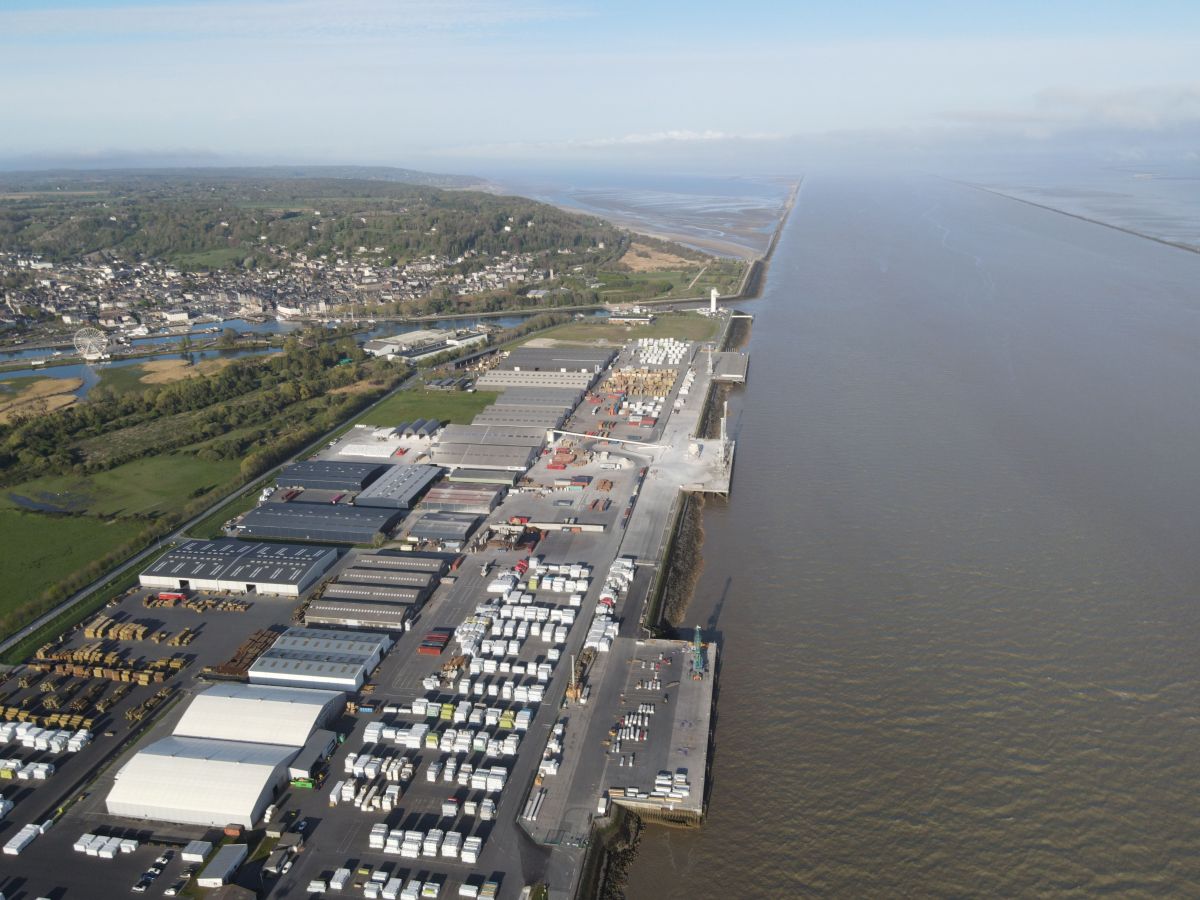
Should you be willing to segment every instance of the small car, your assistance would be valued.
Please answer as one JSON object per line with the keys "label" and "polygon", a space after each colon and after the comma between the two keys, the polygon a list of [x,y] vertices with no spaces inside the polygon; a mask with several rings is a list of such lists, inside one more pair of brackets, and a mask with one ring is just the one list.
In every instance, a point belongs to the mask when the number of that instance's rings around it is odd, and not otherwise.
{"label": "small car", "polygon": [[308,822],[307,818],[303,818],[296,822],[294,829],[296,833],[303,833],[308,826]]}
{"label": "small car", "polygon": [[180,880],[167,888],[164,892],[164,896],[177,896],[187,885],[187,880]]}

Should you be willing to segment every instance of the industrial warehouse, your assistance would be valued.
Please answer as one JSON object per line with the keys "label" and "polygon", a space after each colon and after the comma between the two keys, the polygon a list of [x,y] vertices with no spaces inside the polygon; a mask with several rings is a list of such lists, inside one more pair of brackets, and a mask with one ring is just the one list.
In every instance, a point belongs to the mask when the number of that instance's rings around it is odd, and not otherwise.
{"label": "industrial warehouse", "polygon": [[305,611],[304,618],[307,625],[327,625],[351,628],[368,628],[394,632],[403,632],[415,614],[414,606],[395,603],[372,603],[337,600],[321,600],[312,602]]}
{"label": "industrial warehouse", "polygon": [[506,354],[496,368],[500,370],[523,371],[580,372],[598,375],[610,364],[617,354],[613,348],[574,345],[549,348],[521,347]]}
{"label": "industrial warehouse", "polygon": [[357,551],[352,558],[352,566],[356,568],[372,567],[414,572],[429,572],[439,576],[444,574],[449,565],[449,561],[441,557],[407,552],[380,550],[382,551]]}
{"label": "industrial warehouse", "polygon": [[106,802],[107,812],[130,818],[206,826],[240,825],[251,828],[288,778],[288,764],[306,744],[311,734],[341,711],[342,692],[233,684],[214,686],[196,696],[171,734],[141,749],[119,770]]}
{"label": "industrial warehouse", "polygon": [[435,419],[420,419],[393,427],[373,427],[365,425],[355,425],[342,441],[338,442],[337,457],[355,461],[380,460],[395,462],[397,457],[402,457],[411,450],[419,450],[430,444],[440,431],[443,423]]}
{"label": "industrial warehouse", "polygon": [[423,465],[394,465],[354,498],[354,506],[390,509],[408,509],[415,505],[418,500],[430,485],[438,479],[442,470],[435,466]]}
{"label": "industrial warehouse", "polygon": [[478,514],[432,511],[424,513],[409,525],[408,536],[409,541],[427,541],[439,543],[453,550],[460,550],[481,520]]}
{"label": "industrial warehouse", "polygon": [[139,579],[142,586],[181,591],[190,590],[248,592],[298,597],[331,568],[338,558],[334,549],[284,544],[269,544],[222,539],[217,540],[188,540],[168,552],[142,572]]}
{"label": "industrial warehouse", "polygon": [[356,567],[343,570],[338,577],[338,584],[382,585],[430,590],[438,583],[438,577],[434,572],[406,571],[366,566],[361,568]]}
{"label": "industrial warehouse", "polygon": [[422,505],[422,510],[434,510],[472,513],[486,515],[497,507],[505,495],[505,488],[494,485],[466,484],[447,484],[432,489],[428,492]]}
{"label": "industrial warehouse", "polygon": [[328,503],[293,502],[266,503],[249,511],[240,518],[235,527],[236,533],[240,536],[351,544],[372,542],[378,534],[386,536],[403,514],[402,510],[396,509],[361,507]]}
{"label": "industrial warehouse", "polygon": [[349,564],[324,591],[322,596],[309,604],[305,611],[305,623],[311,625],[330,625],[348,628],[371,628],[389,631],[403,631],[436,588],[448,565],[447,561],[439,557],[388,551],[357,551],[352,554]]}
{"label": "industrial warehouse", "polygon": [[430,452],[434,464],[450,468],[495,469],[523,472],[532,464],[545,440],[546,430],[541,428],[483,425],[450,425],[445,428]]}
{"label": "industrial warehouse", "polygon": [[347,631],[337,631],[306,628],[289,628],[251,666],[248,673],[251,684],[258,684],[352,691],[359,689],[390,647],[392,642],[384,635]]}
{"label": "industrial warehouse", "polygon": [[614,350],[607,348],[582,347],[542,348],[522,347],[511,352],[493,369],[480,378],[477,384],[482,389],[529,388],[545,388],[582,391],[588,389],[617,354]]}
{"label": "industrial warehouse", "polygon": [[292,463],[284,467],[277,479],[280,486],[317,490],[356,492],[363,490],[386,471],[387,467],[381,464],[335,461],[316,460]]}

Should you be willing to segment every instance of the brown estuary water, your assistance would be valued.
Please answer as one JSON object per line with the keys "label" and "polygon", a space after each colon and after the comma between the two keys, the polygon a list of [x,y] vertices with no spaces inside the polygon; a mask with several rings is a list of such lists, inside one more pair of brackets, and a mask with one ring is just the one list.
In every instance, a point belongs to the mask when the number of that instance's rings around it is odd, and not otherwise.
{"label": "brown estuary water", "polygon": [[730,403],[739,445],[733,498],[707,506],[703,572],[687,620],[707,627],[723,647],[710,816],[700,832],[650,829],[629,877],[632,898],[1079,896],[1200,896],[1200,256],[961,186],[930,180],[859,181],[809,177],[782,237],[762,299],[745,306],[754,316],[750,386]]}

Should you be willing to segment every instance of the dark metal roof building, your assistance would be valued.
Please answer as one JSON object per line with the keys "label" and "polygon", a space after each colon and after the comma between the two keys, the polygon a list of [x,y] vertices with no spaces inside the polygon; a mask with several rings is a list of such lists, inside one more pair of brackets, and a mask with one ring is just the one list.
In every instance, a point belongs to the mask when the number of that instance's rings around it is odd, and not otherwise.
{"label": "dark metal roof building", "polygon": [[311,460],[291,464],[283,468],[277,480],[280,486],[339,491],[361,491],[386,471],[387,466],[379,464],[335,461]]}
{"label": "dark metal roof building", "polygon": [[370,543],[377,533],[386,533],[403,515],[401,510],[368,508],[342,505],[306,503],[267,503],[245,514],[237,527],[239,534],[258,537],[338,543]]}

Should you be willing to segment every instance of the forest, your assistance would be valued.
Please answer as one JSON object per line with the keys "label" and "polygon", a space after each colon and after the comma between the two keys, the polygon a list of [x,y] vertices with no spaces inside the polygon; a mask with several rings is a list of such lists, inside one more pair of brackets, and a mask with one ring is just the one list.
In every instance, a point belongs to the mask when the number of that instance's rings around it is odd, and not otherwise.
{"label": "forest", "polygon": [[296,177],[289,169],[271,170],[165,170],[155,173],[99,172],[0,176],[0,251],[39,255],[51,261],[100,260],[160,260],[194,269],[270,267],[303,252],[308,258],[348,256],[363,248],[384,264],[405,263],[424,256],[500,255],[605,246],[601,257],[615,259],[623,251],[622,232],[597,219],[566,213],[554,207],[523,198],[358,177]]}

